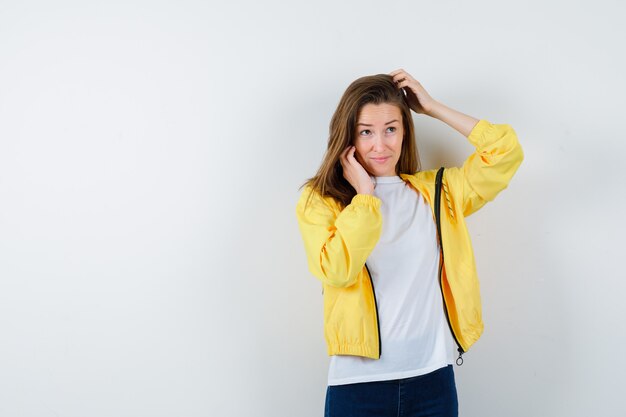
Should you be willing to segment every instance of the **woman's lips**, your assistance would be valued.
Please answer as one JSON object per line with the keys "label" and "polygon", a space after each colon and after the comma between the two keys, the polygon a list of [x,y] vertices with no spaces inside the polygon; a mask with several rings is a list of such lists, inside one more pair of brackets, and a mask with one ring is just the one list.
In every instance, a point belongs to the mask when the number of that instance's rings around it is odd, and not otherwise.
{"label": "woman's lips", "polygon": [[389,159],[389,157],[385,157],[383,158],[372,158],[372,160],[378,163],[382,163],[386,162],[387,159]]}

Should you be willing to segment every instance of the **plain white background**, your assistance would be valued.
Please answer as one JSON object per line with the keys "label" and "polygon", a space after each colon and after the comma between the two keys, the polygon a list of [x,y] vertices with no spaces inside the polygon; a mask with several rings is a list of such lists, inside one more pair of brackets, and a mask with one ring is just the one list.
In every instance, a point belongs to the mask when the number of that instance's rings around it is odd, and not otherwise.
{"label": "plain white background", "polygon": [[[486,331],[456,370],[461,416],[623,416],[625,251],[624,110],[626,106],[623,4],[617,1],[555,1],[505,2],[481,0],[470,2],[359,1],[271,2],[130,1],[94,2],[0,1],[0,417],[87,416],[322,416],[328,363],[323,335],[321,285],[308,271],[295,215],[298,187],[317,170],[325,149],[330,118],[347,84],[361,76],[405,68],[439,101],[468,115],[514,126],[526,157],[508,188],[468,220],[481,281]],[[474,150],[464,137],[443,123],[418,114],[414,119],[424,169],[458,165]]]}

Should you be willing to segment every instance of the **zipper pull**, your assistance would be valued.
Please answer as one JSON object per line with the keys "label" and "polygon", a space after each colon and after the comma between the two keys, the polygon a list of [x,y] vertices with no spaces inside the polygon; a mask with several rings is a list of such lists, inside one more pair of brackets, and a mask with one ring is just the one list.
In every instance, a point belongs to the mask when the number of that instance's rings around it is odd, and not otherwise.
{"label": "zipper pull", "polygon": [[463,360],[462,356],[463,352],[460,347],[458,350],[459,354],[458,359],[457,357],[456,362],[457,366],[461,366],[463,364]]}

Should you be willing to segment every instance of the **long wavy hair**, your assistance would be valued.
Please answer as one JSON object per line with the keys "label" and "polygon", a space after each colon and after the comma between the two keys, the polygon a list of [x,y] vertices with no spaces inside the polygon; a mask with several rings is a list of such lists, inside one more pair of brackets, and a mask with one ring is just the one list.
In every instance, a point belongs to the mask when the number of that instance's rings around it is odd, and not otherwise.
{"label": "long wavy hair", "polygon": [[344,177],[339,155],[346,147],[354,144],[356,133],[356,126],[362,107],[370,103],[378,105],[384,103],[397,106],[401,110],[404,134],[402,142],[400,158],[395,168],[397,175],[404,174],[413,174],[421,169],[420,159],[415,139],[413,123],[410,110],[403,91],[396,86],[391,75],[386,74],[378,74],[359,78],[350,84],[342,96],[330,122],[328,143],[325,155],[316,175],[308,179],[298,188],[301,189],[307,185],[324,197],[330,196],[336,200],[342,208],[348,205],[356,194],[356,190],[352,186]]}

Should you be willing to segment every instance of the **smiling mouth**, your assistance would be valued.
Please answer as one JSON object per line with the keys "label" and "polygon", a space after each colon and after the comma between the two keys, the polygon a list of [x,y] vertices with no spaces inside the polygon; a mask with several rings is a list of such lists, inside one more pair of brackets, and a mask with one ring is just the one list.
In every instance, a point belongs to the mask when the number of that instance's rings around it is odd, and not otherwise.
{"label": "smiling mouth", "polygon": [[371,159],[375,161],[376,162],[384,162],[388,159],[390,158],[388,157],[384,157],[382,158],[373,158]]}

